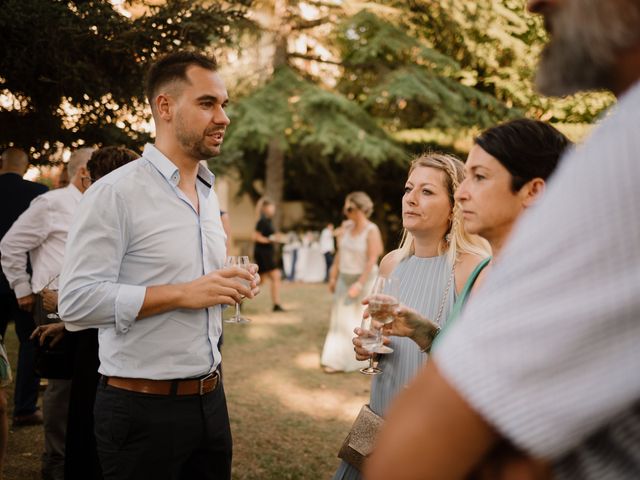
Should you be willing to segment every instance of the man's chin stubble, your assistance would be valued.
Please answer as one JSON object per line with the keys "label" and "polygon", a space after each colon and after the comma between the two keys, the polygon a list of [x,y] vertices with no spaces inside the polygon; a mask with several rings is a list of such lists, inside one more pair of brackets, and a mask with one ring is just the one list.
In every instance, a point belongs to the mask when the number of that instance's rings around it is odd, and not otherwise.
{"label": "man's chin stubble", "polygon": [[593,60],[584,53],[565,49],[566,53],[559,55],[553,49],[563,48],[556,45],[549,45],[542,53],[535,80],[536,88],[542,95],[560,97],[570,95],[583,91],[602,90],[610,87],[610,68],[605,68],[595,65]]}

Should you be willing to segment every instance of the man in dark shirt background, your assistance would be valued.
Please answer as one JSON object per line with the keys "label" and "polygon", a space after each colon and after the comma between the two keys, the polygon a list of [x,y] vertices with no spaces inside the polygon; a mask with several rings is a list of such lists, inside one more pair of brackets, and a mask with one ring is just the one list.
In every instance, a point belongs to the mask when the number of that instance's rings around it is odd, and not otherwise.
{"label": "man in dark shirt background", "polygon": [[[20,343],[15,384],[14,407],[14,426],[18,426],[42,423],[42,416],[36,405],[38,392],[39,380],[34,371],[35,348],[29,337],[35,327],[31,311],[33,307],[32,303],[25,302],[19,304],[4,275],[0,269],[0,335],[4,337],[9,320],[14,320],[17,335]],[[46,186],[22,179],[29,165],[27,153],[17,148],[8,148],[2,154],[2,169],[0,173],[0,239],[4,236],[18,217],[26,210],[33,199],[48,190]]]}

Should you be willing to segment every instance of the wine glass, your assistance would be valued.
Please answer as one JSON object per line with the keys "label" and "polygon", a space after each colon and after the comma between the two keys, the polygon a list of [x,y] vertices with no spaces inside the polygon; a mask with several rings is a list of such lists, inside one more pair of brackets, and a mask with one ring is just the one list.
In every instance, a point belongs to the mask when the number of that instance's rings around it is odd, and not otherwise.
{"label": "wine glass", "polygon": [[375,350],[379,345],[378,334],[373,324],[371,316],[368,315],[362,318],[361,328],[363,333],[360,337],[362,347],[371,353],[369,360],[369,365],[360,369],[360,372],[366,375],[376,375],[382,373],[382,370],[373,365],[374,355]]}
{"label": "wine glass", "polygon": [[369,366],[360,370],[363,374],[374,375],[382,372],[382,370],[373,366],[373,353],[378,353],[384,354],[393,352],[393,349],[383,344],[382,327],[386,324],[391,323],[394,319],[394,312],[398,305],[398,283],[396,279],[389,277],[385,277],[379,276],[375,281],[369,297],[368,316],[362,320],[361,328],[366,332],[361,337],[361,341],[364,348],[372,353],[372,355],[369,360]]}
{"label": "wine glass", "polygon": [[[237,266],[244,269],[249,270],[250,265],[250,261],[248,256],[228,256],[225,263],[225,267],[230,267]],[[252,321],[247,318],[242,316],[240,310],[240,302],[235,303],[235,314],[224,321],[227,323],[233,323],[242,324],[249,323]],[[241,279],[238,280],[248,287],[250,287],[250,283],[247,280]]]}
{"label": "wine glass", "polygon": [[378,276],[375,281],[370,294],[369,301],[368,310],[375,325],[381,328],[376,328],[378,344],[375,351],[382,354],[392,353],[393,349],[383,344],[382,327],[394,321],[394,313],[399,304],[398,297],[398,280],[392,277],[386,277]]}

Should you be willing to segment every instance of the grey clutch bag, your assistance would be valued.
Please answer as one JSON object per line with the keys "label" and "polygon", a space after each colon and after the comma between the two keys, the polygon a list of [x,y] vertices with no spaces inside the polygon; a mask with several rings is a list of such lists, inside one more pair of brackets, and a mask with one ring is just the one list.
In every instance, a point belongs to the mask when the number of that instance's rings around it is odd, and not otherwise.
{"label": "grey clutch bag", "polygon": [[369,405],[364,405],[361,409],[350,431],[344,441],[338,453],[338,457],[360,470],[366,457],[372,452],[375,438],[382,425],[384,420],[370,409]]}

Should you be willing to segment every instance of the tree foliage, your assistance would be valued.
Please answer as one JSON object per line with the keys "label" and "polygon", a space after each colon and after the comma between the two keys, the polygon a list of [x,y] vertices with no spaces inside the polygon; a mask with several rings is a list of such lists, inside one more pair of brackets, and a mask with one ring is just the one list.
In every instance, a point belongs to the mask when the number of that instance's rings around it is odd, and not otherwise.
{"label": "tree foliage", "polygon": [[[306,201],[309,221],[338,220],[344,194],[353,190],[365,190],[375,199],[381,224],[398,224],[401,192],[410,155],[432,148],[464,154],[471,138],[482,129],[521,115],[579,127],[592,122],[613,101],[610,95],[594,94],[558,99],[541,98],[534,90],[532,79],[537,58],[547,37],[538,18],[525,14],[521,0],[380,0],[376,2],[355,2],[274,0],[258,2],[263,29],[253,32],[244,46],[251,53],[260,46],[255,62],[244,63],[242,73],[229,83],[239,85],[240,103],[230,111],[232,120],[223,151],[226,166],[237,164],[245,190],[256,196],[270,189],[269,171],[277,164],[283,179],[272,191],[282,189],[279,197]],[[246,71],[255,64],[255,72]]]}
{"label": "tree foliage", "polygon": [[160,55],[174,49],[192,46],[202,48],[228,37],[229,25],[243,18],[247,1],[196,3],[186,0],[169,0],[163,4],[135,2],[144,13],[136,18],[128,18],[108,1],[4,0],[0,12],[0,92],[6,98],[0,109],[0,146],[12,144],[32,149],[36,156],[50,154],[57,143],[68,146],[82,144],[124,144],[137,147],[149,137],[141,123],[150,118],[144,107],[143,78],[148,62]]}

